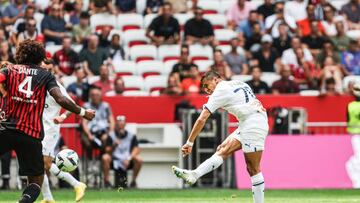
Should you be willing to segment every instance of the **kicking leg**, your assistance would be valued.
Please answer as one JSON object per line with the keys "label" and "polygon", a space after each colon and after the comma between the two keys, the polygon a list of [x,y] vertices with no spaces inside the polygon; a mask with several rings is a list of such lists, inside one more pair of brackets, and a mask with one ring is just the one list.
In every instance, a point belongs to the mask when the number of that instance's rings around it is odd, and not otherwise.
{"label": "kicking leg", "polygon": [[242,148],[241,143],[237,140],[229,136],[217,149],[217,150],[214,155],[207,159],[194,170],[190,171],[191,170],[186,170],[180,169],[174,166],[173,167],[172,169],[176,176],[185,180],[190,185],[195,183],[197,179],[206,174],[216,169],[222,164],[224,160],[230,156],[236,151]]}
{"label": "kicking leg", "polygon": [[258,152],[244,153],[245,159],[247,166],[247,170],[251,178],[252,186],[253,197],[254,203],[263,203],[264,201],[264,195],[265,185],[263,176],[260,169],[260,163],[262,155],[262,151],[256,151]]}

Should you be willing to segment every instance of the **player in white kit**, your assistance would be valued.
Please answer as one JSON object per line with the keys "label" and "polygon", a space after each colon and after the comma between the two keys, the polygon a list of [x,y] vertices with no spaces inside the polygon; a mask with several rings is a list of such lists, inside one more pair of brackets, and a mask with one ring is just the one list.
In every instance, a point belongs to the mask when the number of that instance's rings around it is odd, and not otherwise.
{"label": "player in white kit", "polygon": [[[61,106],[47,93],[45,101],[45,106],[43,114],[43,120],[44,138],[42,142],[43,148],[43,153],[45,168],[45,170],[50,172],[50,173],[67,182],[74,187],[76,195],[75,201],[78,202],[82,199],[85,194],[86,185],[84,183],[80,182],[73,177],[70,173],[61,171],[56,165],[52,162],[55,156],[55,148],[60,137],[60,124],[72,113],[67,111],[59,116],[61,110]],[[40,203],[54,203],[55,201],[50,190],[49,181],[47,176],[45,172],[42,188],[43,199]],[[71,99],[66,90],[58,81],[58,85],[63,95],[65,95],[70,99]],[[44,64],[41,66],[52,72],[52,64]]]}
{"label": "player in white kit", "polygon": [[193,144],[196,138],[204,126],[210,115],[220,108],[224,109],[236,117],[239,123],[238,129],[229,135],[217,148],[215,154],[205,161],[194,170],[181,169],[175,166],[171,168],[177,177],[181,178],[190,185],[195,183],[197,179],[217,168],[222,164],[224,160],[230,156],[236,151],[242,149],[244,154],[248,172],[251,178],[252,185],[253,199],[255,203],[264,203],[264,190],[265,188],[264,179],[260,169],[260,162],[265,143],[265,139],[268,133],[268,121],[266,111],[259,100],[257,100],[251,88],[246,83],[239,81],[223,81],[218,73],[213,71],[208,71],[201,81],[201,85],[205,92],[210,96],[201,113],[194,125],[186,143],[182,148],[182,152],[185,156],[191,153]]}

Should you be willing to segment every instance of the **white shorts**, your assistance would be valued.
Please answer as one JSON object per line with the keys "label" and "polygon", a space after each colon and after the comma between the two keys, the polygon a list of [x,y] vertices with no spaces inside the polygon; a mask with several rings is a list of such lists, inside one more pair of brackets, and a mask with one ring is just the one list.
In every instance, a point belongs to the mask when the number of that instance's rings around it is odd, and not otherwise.
{"label": "white shorts", "polygon": [[229,137],[238,140],[242,145],[242,149],[244,153],[249,153],[259,151],[263,151],[265,148],[265,139],[268,133],[269,128],[268,126],[268,122],[266,114],[258,113],[253,115],[252,115],[239,125],[239,127],[232,133],[231,133]]}
{"label": "white shorts", "polygon": [[42,142],[42,152],[44,156],[49,156],[54,158],[55,156],[55,149],[56,145],[58,142],[59,138],[59,134],[57,133],[48,133],[50,134],[45,134],[44,138]]}

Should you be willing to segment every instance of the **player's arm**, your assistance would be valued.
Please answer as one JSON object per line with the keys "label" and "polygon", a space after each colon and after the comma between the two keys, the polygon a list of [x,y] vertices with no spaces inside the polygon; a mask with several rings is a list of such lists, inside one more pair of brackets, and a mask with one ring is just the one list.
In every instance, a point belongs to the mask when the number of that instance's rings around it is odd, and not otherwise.
{"label": "player's arm", "polygon": [[203,128],[207,120],[211,114],[209,110],[206,108],[204,108],[200,114],[193,127],[186,143],[182,148],[182,151],[184,155],[185,156],[191,153],[193,144],[196,138],[199,134]]}
{"label": "player's arm", "polygon": [[[54,119],[54,123],[57,124],[63,123],[67,118],[71,116],[72,112],[66,110],[66,111],[59,116],[56,116]],[[67,92],[65,88],[60,84],[59,83],[60,90],[64,96],[65,96],[69,99],[74,103],[76,103],[70,96]]]}
{"label": "player's arm", "polygon": [[95,111],[90,109],[86,109],[82,108],[73,102],[68,98],[62,94],[60,88],[57,86],[54,87],[49,90],[49,92],[50,94],[60,106],[69,111],[73,113],[78,114],[86,119],[91,120],[93,119],[95,115]]}

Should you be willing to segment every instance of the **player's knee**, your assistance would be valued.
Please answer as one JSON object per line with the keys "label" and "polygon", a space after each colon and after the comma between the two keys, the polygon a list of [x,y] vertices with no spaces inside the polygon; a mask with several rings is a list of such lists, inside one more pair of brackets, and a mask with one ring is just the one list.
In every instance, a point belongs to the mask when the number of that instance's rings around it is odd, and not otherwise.
{"label": "player's knee", "polygon": [[220,156],[224,159],[226,159],[230,156],[229,151],[229,147],[225,146],[223,147],[222,147],[215,153]]}
{"label": "player's knee", "polygon": [[110,163],[111,161],[111,156],[110,155],[105,153],[105,154],[102,155],[102,161],[105,163]]}
{"label": "player's knee", "polygon": [[247,163],[247,170],[250,176],[253,176],[259,173],[260,173],[260,167],[257,167],[249,163]]}
{"label": "player's knee", "polygon": [[47,171],[49,171],[51,167],[52,163],[52,159],[50,158],[44,157],[44,169]]}
{"label": "player's knee", "polygon": [[143,160],[142,159],[140,156],[135,156],[133,159],[135,163],[135,164],[140,165],[142,165]]}

